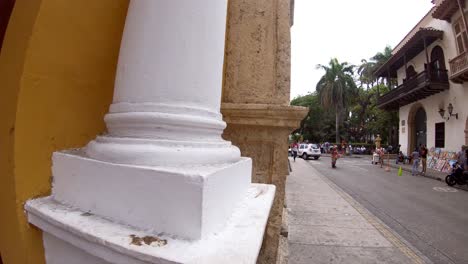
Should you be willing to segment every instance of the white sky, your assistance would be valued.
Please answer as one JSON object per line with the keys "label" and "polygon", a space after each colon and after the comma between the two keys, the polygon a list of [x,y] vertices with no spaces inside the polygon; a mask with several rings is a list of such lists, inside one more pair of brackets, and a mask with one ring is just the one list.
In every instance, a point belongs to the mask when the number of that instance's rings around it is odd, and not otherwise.
{"label": "white sky", "polygon": [[299,95],[304,95],[315,90],[316,84],[322,75],[324,71],[314,69],[317,64],[327,64],[332,57],[337,57],[340,62],[346,61],[352,64],[359,64],[362,59],[368,59],[378,52],[383,50],[387,44],[394,48],[432,7],[431,0],[325,0],[321,1],[313,0],[295,0],[295,20],[292,29],[292,70],[291,99]]}

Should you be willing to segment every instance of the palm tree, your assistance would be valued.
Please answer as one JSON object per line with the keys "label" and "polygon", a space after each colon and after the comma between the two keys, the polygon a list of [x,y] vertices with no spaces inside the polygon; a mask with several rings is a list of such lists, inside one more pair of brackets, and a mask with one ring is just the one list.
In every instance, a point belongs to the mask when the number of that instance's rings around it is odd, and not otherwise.
{"label": "palm tree", "polygon": [[340,142],[340,132],[339,134],[340,117],[341,111],[346,108],[347,104],[351,98],[356,89],[356,85],[353,76],[353,70],[354,66],[345,62],[341,64],[336,58],[330,60],[329,65],[317,65],[317,69],[322,69],[326,72],[321,78],[317,84],[316,89],[321,101],[321,105],[326,109],[335,108],[336,119],[335,122],[335,131],[336,143]]}
{"label": "palm tree", "polygon": [[376,62],[372,61],[368,61],[364,59],[362,59],[360,64],[357,70],[357,72],[359,76],[360,86],[364,86],[362,85],[365,84],[367,89],[369,89],[369,87],[373,87],[376,80],[375,75],[374,77],[374,72],[376,68]]}
{"label": "palm tree", "polygon": [[[378,84],[378,78],[373,73],[382,66],[392,55],[392,50],[390,46],[386,46],[383,52],[378,52],[372,57],[368,60],[364,59],[361,60],[361,64],[358,67],[357,72],[359,76],[359,80],[362,87],[364,83],[368,89],[374,86],[377,81]],[[388,82],[390,80],[387,80],[387,84]]]}
{"label": "palm tree", "polygon": [[[373,70],[374,72],[381,67],[384,63],[388,61],[392,55],[392,49],[390,46],[386,46],[383,52],[379,52],[369,59],[374,63],[374,68]],[[387,81],[387,85],[390,86],[390,78],[388,78]]]}
{"label": "palm tree", "polygon": [[383,65],[392,55],[392,49],[390,46],[386,46],[383,52],[379,52],[370,59],[375,62],[377,68]]}

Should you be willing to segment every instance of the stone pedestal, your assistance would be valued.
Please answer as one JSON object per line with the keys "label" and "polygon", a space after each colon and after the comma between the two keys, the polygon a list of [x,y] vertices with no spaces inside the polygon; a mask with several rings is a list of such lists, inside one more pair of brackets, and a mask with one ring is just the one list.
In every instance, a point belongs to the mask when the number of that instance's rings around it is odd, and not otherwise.
{"label": "stone pedestal", "polygon": [[299,121],[305,116],[306,111],[301,107],[294,107],[267,105],[249,104],[228,104],[222,104],[223,114],[228,125],[224,132],[224,137],[240,148],[243,156],[251,157],[253,160],[253,167],[252,182],[271,184],[275,185],[277,189],[273,207],[268,221],[268,225],[258,263],[275,263],[280,233],[285,194],[285,184],[286,178],[289,173],[288,168],[288,137],[292,130],[297,126]]}
{"label": "stone pedestal", "polygon": [[230,0],[229,5],[224,84],[221,110],[228,125],[223,137],[239,147],[243,156],[247,156],[253,158],[253,182],[274,184],[277,188],[274,205],[269,219],[268,226],[258,263],[270,264],[275,263],[279,240],[286,178],[288,174],[288,163],[287,154],[289,134],[296,128],[307,113],[307,108],[289,106],[290,96],[290,46],[291,4],[290,0],[264,0],[252,1]]}
{"label": "stone pedestal", "polygon": [[50,197],[29,201],[26,206],[29,221],[44,231],[44,243],[47,263],[220,263],[255,263],[274,194],[274,186],[251,184],[251,159],[241,158],[239,149],[221,137],[225,124],[220,113],[222,73],[227,0],[135,0],[130,2],[119,58],[113,102],[105,119],[108,133],[99,136],[82,149],[57,152],[53,154],[53,189]]}

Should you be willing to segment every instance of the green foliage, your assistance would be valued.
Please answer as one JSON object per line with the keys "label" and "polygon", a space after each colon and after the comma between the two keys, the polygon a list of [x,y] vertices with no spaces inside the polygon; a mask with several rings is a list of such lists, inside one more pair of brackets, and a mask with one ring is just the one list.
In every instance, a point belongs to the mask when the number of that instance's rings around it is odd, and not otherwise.
{"label": "green foliage", "polygon": [[340,142],[340,127],[342,124],[340,116],[342,115],[342,111],[347,108],[356,92],[356,84],[353,77],[354,72],[353,71],[354,66],[345,62],[341,64],[336,58],[330,60],[329,65],[317,65],[317,68],[325,71],[324,75],[320,79],[316,86],[316,90],[319,97],[321,106],[326,110],[333,108],[335,111],[335,140]]}
{"label": "green foliage", "polygon": [[384,51],[378,53],[367,61],[362,59],[362,64],[357,67],[357,72],[352,71],[355,66],[340,62],[336,59],[332,59],[328,65],[318,65],[317,67],[324,70],[324,74],[316,85],[316,92],[294,98],[290,105],[309,107],[309,113],[301,123],[301,127],[296,132],[301,134],[305,140],[312,142],[338,142],[343,138],[350,142],[363,142],[358,144],[373,144],[371,138],[379,133],[385,143],[392,143],[390,137],[392,133],[396,134],[399,120],[397,112],[383,111],[377,107],[377,99],[379,94],[383,94],[389,91],[388,86],[373,76],[373,72],[385,62],[391,55],[391,47],[386,47]]}
{"label": "green foliage", "polygon": [[309,111],[307,116],[301,121],[301,126],[298,130],[294,131],[303,135],[305,140],[309,140],[311,142],[326,142],[324,141],[335,142],[334,132],[335,134],[335,117],[333,109],[325,109],[321,106],[319,97],[316,92],[303,96],[301,96],[296,98],[291,101],[291,105],[309,107]]}

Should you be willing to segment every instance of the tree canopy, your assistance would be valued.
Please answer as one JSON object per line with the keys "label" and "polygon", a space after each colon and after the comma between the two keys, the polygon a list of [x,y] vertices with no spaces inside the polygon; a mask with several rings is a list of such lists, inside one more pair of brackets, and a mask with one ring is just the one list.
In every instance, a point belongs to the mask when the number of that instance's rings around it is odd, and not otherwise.
{"label": "tree canopy", "polygon": [[354,72],[353,71],[354,66],[345,62],[341,63],[336,58],[330,60],[329,65],[317,65],[317,68],[324,70],[324,74],[316,85],[316,90],[319,97],[321,106],[326,110],[333,108],[335,112],[335,138],[336,142],[339,142],[340,138],[339,128],[341,124],[341,119],[342,111],[347,108],[356,91],[356,85],[353,76]]}
{"label": "tree canopy", "polygon": [[291,105],[309,107],[308,115],[302,120],[300,128],[296,131],[302,135],[303,139],[313,142],[338,142],[342,139],[352,142],[370,143],[373,137],[379,133],[386,144],[397,144],[398,113],[380,110],[377,106],[378,95],[389,91],[388,82],[384,82],[375,77],[374,73],[391,55],[391,47],[386,47],[383,52],[379,52],[371,58],[362,60],[360,65],[355,66],[345,62],[340,62],[335,58],[331,59],[328,65],[317,65],[318,69],[323,69],[324,74],[316,85],[316,91],[304,96],[298,96],[291,101]]}

